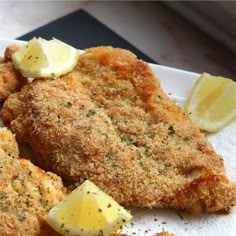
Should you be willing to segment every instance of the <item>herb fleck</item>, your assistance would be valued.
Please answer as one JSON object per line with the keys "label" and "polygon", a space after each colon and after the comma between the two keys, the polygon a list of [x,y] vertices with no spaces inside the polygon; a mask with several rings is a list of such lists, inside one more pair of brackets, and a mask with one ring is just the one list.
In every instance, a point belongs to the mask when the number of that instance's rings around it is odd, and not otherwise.
{"label": "herb fleck", "polygon": [[105,157],[109,159],[113,158],[112,157],[112,153],[110,152],[109,152],[105,154]]}
{"label": "herb fleck", "polygon": [[93,130],[92,129],[92,126],[88,126],[87,129],[89,131]]}
{"label": "herb fleck", "polygon": [[183,139],[184,141],[188,141],[189,139],[188,135],[187,137],[186,135]]}
{"label": "herb fleck", "polygon": [[173,126],[169,126],[168,131],[169,129],[169,134],[172,134],[170,135],[175,134],[175,130],[174,130]]}
{"label": "herb fleck", "polygon": [[135,101],[137,101],[138,97],[136,95],[131,98]]}
{"label": "herb fleck", "polygon": [[133,141],[132,139],[130,140],[126,137],[124,136],[122,137],[121,138],[121,142],[125,142],[128,146],[130,145],[134,145],[134,146],[138,147],[138,141]]}
{"label": "herb fleck", "polygon": [[182,221],[183,219],[183,217],[179,211],[177,211],[177,215],[179,216]]}
{"label": "herb fleck", "polygon": [[95,99],[97,94],[96,93],[92,93],[91,98],[94,99]]}
{"label": "herb fleck", "polygon": [[70,101],[68,103],[67,101],[67,106],[70,107],[73,105]]}
{"label": "herb fleck", "polygon": [[91,117],[89,116],[94,115],[96,114],[96,112],[90,109],[88,112],[87,117]]}
{"label": "herb fleck", "polygon": [[21,216],[20,214],[19,219],[22,223],[23,222],[27,219],[26,218],[25,216]]}

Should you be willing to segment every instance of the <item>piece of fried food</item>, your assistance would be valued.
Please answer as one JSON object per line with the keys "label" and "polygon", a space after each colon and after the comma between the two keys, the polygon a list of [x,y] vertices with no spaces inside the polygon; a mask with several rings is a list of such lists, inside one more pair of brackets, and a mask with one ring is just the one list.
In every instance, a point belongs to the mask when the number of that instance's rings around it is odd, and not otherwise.
{"label": "piece of fried food", "polygon": [[13,64],[11,60],[11,57],[15,51],[19,50],[20,47],[16,45],[11,45],[6,49],[5,53],[5,57],[4,58],[0,58],[0,102],[5,100],[10,94],[20,90],[20,89],[23,85],[27,83],[27,79],[20,74],[20,72],[15,69]]}
{"label": "piece of fried food", "polygon": [[34,165],[30,161],[23,159],[19,159],[19,156],[17,144],[13,135],[10,131],[5,128],[1,128],[0,131],[0,236],[7,236],[11,235],[18,236],[34,236],[38,235],[47,236],[58,236],[59,234],[54,231],[44,223],[42,218],[44,214],[64,197],[64,192],[61,180],[54,174],[50,173],[46,173]]}
{"label": "piece of fried food", "polygon": [[72,183],[80,184],[88,178],[113,197],[121,204],[142,207],[175,208],[189,210],[194,213],[226,210],[236,203],[236,185],[228,180],[226,176],[222,157],[215,153],[211,144],[200,130],[194,126],[179,106],[166,95],[162,90],[159,82],[155,77],[147,64],[139,60],[129,51],[107,47],[98,47],[86,50],[80,57],[76,67],[70,74],[58,79],[38,79],[27,85],[18,93],[11,95],[4,104],[2,118],[5,124],[13,130],[20,141],[29,143],[34,151],[38,164],[45,169],[53,171]]}

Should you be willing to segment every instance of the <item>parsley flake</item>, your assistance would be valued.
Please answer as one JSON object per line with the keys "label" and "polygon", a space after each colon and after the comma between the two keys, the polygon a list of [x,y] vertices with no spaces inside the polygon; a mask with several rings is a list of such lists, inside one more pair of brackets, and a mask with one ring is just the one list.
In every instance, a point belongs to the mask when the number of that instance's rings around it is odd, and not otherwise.
{"label": "parsley flake", "polygon": [[169,126],[168,131],[169,129],[169,133],[167,134],[171,134],[169,135],[175,134],[175,130],[174,130],[173,126]]}
{"label": "parsley flake", "polygon": [[67,101],[67,106],[70,107],[73,105],[70,101],[68,103]]}

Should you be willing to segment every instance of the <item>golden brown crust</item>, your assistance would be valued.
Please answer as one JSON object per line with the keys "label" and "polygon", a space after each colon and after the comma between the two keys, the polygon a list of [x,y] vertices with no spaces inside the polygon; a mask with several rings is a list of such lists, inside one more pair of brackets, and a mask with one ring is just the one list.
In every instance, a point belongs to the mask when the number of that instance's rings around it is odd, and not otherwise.
{"label": "golden brown crust", "polygon": [[9,45],[6,49],[4,53],[4,57],[5,61],[12,61],[12,55],[17,51],[21,49],[21,46],[16,44],[12,44],[14,45]]}
{"label": "golden brown crust", "polygon": [[27,83],[27,79],[24,77],[15,69],[13,64],[11,60],[11,57],[14,52],[19,49],[19,46],[14,45],[7,47],[7,48],[5,52],[5,58],[1,58],[0,63],[0,102],[5,100],[9,95],[17,91],[19,91],[22,86]]}
{"label": "golden brown crust", "polygon": [[[16,142],[12,133],[6,129],[1,129],[0,132],[0,223],[0,235],[7,236],[12,235],[16,236],[59,235],[54,233],[43,221],[42,217],[46,212],[48,210],[64,197],[64,190],[60,178],[51,173],[46,173],[34,165],[30,161],[23,159],[19,159],[18,154],[18,150]],[[46,232],[52,232],[52,234],[46,234]]]}
{"label": "golden brown crust", "polygon": [[98,47],[86,50],[80,57],[76,68],[70,73],[56,80],[50,79],[39,79],[24,87],[21,92],[10,96],[3,107],[2,120],[15,132],[19,140],[29,143],[33,148],[40,166],[53,171],[72,183],[80,184],[84,179],[89,178],[105,191],[122,204],[143,207],[169,207],[190,210],[197,212],[205,211],[210,212],[226,209],[235,204],[236,200],[236,185],[228,181],[226,177],[222,157],[214,152],[213,147],[199,129],[193,126],[190,120],[183,112],[181,108],[162,91],[160,84],[146,63],[137,59],[133,54],[125,50],[108,47]]}

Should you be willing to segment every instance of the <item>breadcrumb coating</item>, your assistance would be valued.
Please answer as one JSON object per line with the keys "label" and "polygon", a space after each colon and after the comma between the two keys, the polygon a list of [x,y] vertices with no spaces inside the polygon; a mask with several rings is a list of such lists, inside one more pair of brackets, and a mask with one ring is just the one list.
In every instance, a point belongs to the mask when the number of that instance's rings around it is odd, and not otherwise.
{"label": "breadcrumb coating", "polygon": [[5,56],[4,58],[0,58],[0,102],[5,100],[9,95],[17,91],[19,91],[22,86],[27,83],[27,79],[21,75],[19,71],[16,70],[11,60],[11,57],[15,51],[19,50],[20,47],[16,45],[11,45],[6,48],[5,52]]}
{"label": "breadcrumb coating", "polygon": [[8,236],[12,235],[17,236],[59,236],[59,234],[54,231],[44,223],[42,218],[46,211],[48,210],[57,203],[64,197],[64,192],[61,180],[54,174],[45,172],[32,164],[29,160],[23,159],[19,159],[18,147],[15,138],[11,132],[5,128],[1,128],[0,131],[0,236]]}
{"label": "breadcrumb coating", "polygon": [[4,104],[2,118],[5,124],[14,132],[19,140],[30,144],[35,154],[37,162],[41,167],[54,172],[75,185],[81,184],[85,179],[89,179],[120,203],[124,205],[143,207],[174,208],[187,210],[196,214],[202,212],[213,212],[228,209],[236,203],[236,185],[227,179],[222,157],[215,153],[212,146],[203,133],[196,127],[192,123],[179,106],[166,95],[161,88],[160,83],[146,63],[137,59],[135,55],[128,51],[122,49],[109,47],[96,47],[87,50],[80,56],[76,68],[70,73],[58,79],[38,79],[27,85],[18,93],[11,95]]}

